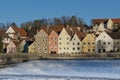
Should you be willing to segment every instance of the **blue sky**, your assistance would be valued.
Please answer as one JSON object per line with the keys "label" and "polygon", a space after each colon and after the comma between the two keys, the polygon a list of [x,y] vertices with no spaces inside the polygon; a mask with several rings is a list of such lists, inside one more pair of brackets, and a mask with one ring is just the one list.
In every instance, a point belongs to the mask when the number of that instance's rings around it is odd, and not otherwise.
{"label": "blue sky", "polygon": [[18,26],[20,23],[37,19],[45,18],[49,18],[60,17],[64,15],[66,16],[70,16],[75,15],[81,18],[89,25],[91,20],[91,19],[96,18],[120,18],[120,0],[0,0],[0,22],[4,23],[11,22],[16,22]]}

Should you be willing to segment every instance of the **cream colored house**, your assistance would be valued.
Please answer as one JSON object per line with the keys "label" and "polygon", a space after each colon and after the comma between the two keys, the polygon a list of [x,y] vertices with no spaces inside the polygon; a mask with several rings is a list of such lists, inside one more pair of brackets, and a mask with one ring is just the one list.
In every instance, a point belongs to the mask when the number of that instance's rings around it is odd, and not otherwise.
{"label": "cream colored house", "polygon": [[63,28],[61,32],[58,37],[58,53],[61,54],[66,54],[64,53],[69,54],[70,52],[70,45],[71,35],[70,30],[68,30],[64,28]]}
{"label": "cream colored house", "polygon": [[106,32],[102,32],[96,39],[96,52],[109,52],[113,51],[113,40]]}
{"label": "cream colored house", "polygon": [[113,29],[113,22],[110,18],[107,23],[107,28],[111,30]]}
{"label": "cream colored house", "polygon": [[28,53],[35,53],[36,52],[35,49],[36,51],[35,44],[35,40],[28,48]]}
{"label": "cream colored house", "polygon": [[48,36],[47,31],[46,31],[42,29],[35,35],[35,47],[36,45],[35,51],[38,53],[48,53]]}
{"label": "cream colored house", "polygon": [[86,34],[85,38],[82,40],[82,52],[85,53],[90,53],[95,52],[95,46],[96,48],[95,44],[95,40],[96,38],[94,34]]}
{"label": "cream colored house", "polygon": [[18,41],[12,41],[8,44],[7,49],[7,53],[17,53],[17,47],[19,43]]}

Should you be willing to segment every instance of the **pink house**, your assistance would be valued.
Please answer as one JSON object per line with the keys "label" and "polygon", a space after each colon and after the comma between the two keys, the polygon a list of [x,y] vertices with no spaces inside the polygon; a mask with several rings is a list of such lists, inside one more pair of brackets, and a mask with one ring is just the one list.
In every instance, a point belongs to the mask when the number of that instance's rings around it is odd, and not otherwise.
{"label": "pink house", "polygon": [[49,35],[49,53],[54,54],[58,53],[58,35],[53,29],[52,31]]}

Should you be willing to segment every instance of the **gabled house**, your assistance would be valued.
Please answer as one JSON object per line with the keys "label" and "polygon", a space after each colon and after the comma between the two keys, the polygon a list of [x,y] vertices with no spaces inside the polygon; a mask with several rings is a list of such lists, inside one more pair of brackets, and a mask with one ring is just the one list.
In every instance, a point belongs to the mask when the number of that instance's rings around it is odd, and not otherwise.
{"label": "gabled house", "polygon": [[13,27],[10,26],[6,32],[4,33],[8,34],[9,37],[13,39],[19,39],[17,40],[24,39],[27,37],[27,33],[26,32],[23,28]]}
{"label": "gabled house", "polygon": [[120,52],[120,34],[119,36],[120,32],[111,32],[113,33],[108,33],[108,34],[113,40],[113,51],[116,52]]}
{"label": "gabled house", "polygon": [[17,47],[19,43],[19,41],[12,41],[8,44],[7,49],[7,53],[17,53]]}
{"label": "gabled house", "polygon": [[74,34],[71,40],[70,39],[70,44],[69,49],[70,47],[70,53],[74,54],[78,54],[82,53],[82,40],[85,36],[85,33],[84,33],[80,31],[75,27],[72,28],[72,29],[74,33]]}
{"label": "gabled house", "polygon": [[69,49],[70,45],[69,46],[72,35],[71,31],[68,29],[63,28],[61,32],[58,37],[58,52],[59,54],[63,54],[68,53],[66,54],[70,53],[70,47]]}
{"label": "gabled house", "polygon": [[94,34],[86,34],[85,38],[82,40],[82,52],[85,53],[91,53],[95,52],[95,46],[96,48],[95,43],[95,38],[96,38]]}
{"label": "gabled house", "polygon": [[48,53],[48,34],[46,30],[42,29],[35,35],[35,44],[36,48],[35,49],[37,50],[34,50],[38,53]]}
{"label": "gabled house", "polygon": [[36,48],[35,44],[35,40],[28,48],[28,53],[35,53],[36,52],[35,49],[36,51],[35,47]]}
{"label": "gabled house", "polygon": [[58,33],[57,33],[53,30],[49,35],[49,39],[48,37],[49,41],[48,39],[49,43],[48,45],[49,49],[49,53],[54,54],[58,53]]}
{"label": "gabled house", "polygon": [[113,51],[113,40],[106,32],[102,32],[96,39],[96,52],[109,52]]}

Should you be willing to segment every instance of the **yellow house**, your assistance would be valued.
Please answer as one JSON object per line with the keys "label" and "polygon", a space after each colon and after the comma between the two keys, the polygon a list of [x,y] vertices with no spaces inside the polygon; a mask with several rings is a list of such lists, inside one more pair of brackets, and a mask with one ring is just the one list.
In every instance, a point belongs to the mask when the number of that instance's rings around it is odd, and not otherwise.
{"label": "yellow house", "polygon": [[35,53],[35,40],[28,48],[28,53]]}
{"label": "yellow house", "polygon": [[95,35],[93,34],[86,34],[85,38],[82,40],[82,52],[85,53],[90,53],[95,52]]}

